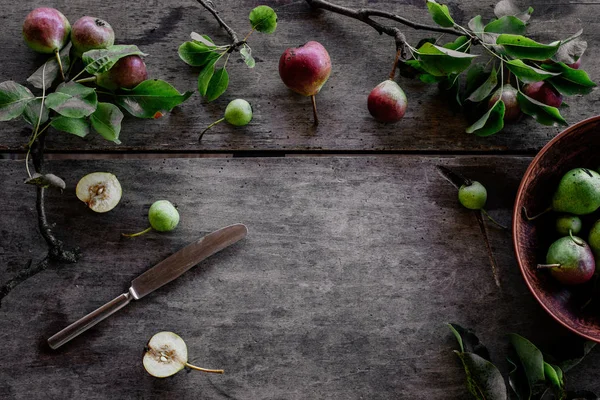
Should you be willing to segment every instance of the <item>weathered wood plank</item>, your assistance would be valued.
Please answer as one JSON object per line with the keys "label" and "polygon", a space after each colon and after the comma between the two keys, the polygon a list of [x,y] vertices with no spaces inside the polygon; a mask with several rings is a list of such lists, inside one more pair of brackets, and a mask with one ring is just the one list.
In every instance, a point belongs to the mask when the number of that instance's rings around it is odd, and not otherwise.
{"label": "weathered wood plank", "polygon": [[[405,80],[401,82],[409,97],[409,108],[405,119],[399,124],[386,126],[375,122],[366,110],[366,98],[371,89],[389,75],[395,49],[391,38],[379,35],[363,23],[325,12],[312,12],[304,1],[229,1],[215,2],[225,19],[243,36],[248,28],[247,14],[252,7],[260,3],[269,4],[278,10],[279,25],[275,35],[253,34],[250,41],[257,59],[257,67],[249,71],[241,61],[233,58],[229,64],[231,78],[228,93],[213,104],[205,105],[197,95],[171,115],[158,121],[139,121],[129,117],[124,123],[121,146],[117,146],[92,135],[84,140],[54,132],[47,148],[57,150],[203,150],[223,151],[246,150],[417,150],[534,151],[543,145],[560,130],[541,126],[530,120],[507,128],[505,132],[490,138],[478,138],[463,132],[468,124],[464,116],[448,109],[445,99],[439,95],[436,86]],[[151,76],[168,80],[181,90],[196,88],[197,72],[178,59],[177,50],[179,44],[188,39],[191,31],[205,32],[219,42],[227,43],[227,37],[208,13],[192,0],[166,6],[161,2],[95,2],[87,0],[55,1],[44,3],[59,8],[73,21],[81,15],[90,14],[105,18],[115,27],[119,43],[135,43],[152,56],[147,59]],[[309,40],[319,40],[329,50],[333,63],[332,77],[317,98],[322,121],[317,130],[313,129],[310,101],[289,91],[280,81],[277,70],[279,57],[285,48],[302,44]],[[541,41],[567,37],[583,26],[589,47],[583,64],[594,80],[600,78],[600,65],[596,62],[599,26],[597,4],[560,1],[550,3],[532,2],[535,10],[530,29]],[[0,56],[0,80],[12,79],[22,83],[42,60],[27,49],[20,36],[22,20],[32,7],[31,3],[2,0],[2,52]],[[221,117],[227,102],[240,96],[254,104],[255,117],[249,127],[236,129],[222,124],[205,137],[201,145],[197,141],[198,133],[211,122]],[[341,4],[355,7],[366,6],[393,11],[422,22],[431,22],[423,2],[388,0],[377,1],[335,0]],[[493,1],[449,1],[451,11],[458,22],[466,23],[470,17],[481,13],[487,20],[493,16]],[[590,95],[567,99],[571,107],[564,110],[565,117],[572,123],[596,114],[595,105],[599,99],[598,91]],[[21,150],[29,133],[21,122],[4,124],[0,134],[0,149]],[[420,38],[430,35],[426,32],[416,32],[406,28],[407,37],[414,46]],[[524,7],[531,3],[518,1]]]}
{"label": "weathered wood plank", "polygon": [[[547,316],[527,291],[515,263],[509,234],[490,227],[491,241],[498,261],[503,290],[496,289],[474,215],[458,206],[455,190],[436,173],[435,164],[447,165],[486,183],[490,193],[489,212],[507,224],[517,185],[530,159],[521,157],[378,157],[72,161],[50,162],[49,169],[66,179],[70,189],[50,196],[49,213],[59,235],[84,252],[78,265],[55,265],[20,285],[3,300],[1,311],[3,350],[0,356],[0,398],[37,398],[43,393],[50,398],[152,398],[321,399],[467,399],[463,373],[452,351],[457,346],[443,323],[453,321],[474,328],[493,351],[493,358],[505,372],[506,333],[517,332],[543,344],[568,334]],[[182,246],[209,231],[236,222],[247,223],[250,233],[246,240],[217,255],[174,282],[134,304],[54,353],[45,346],[44,338],[125,290],[131,279]],[[45,250],[36,229],[33,190],[21,184],[22,161],[1,161],[3,216],[0,220],[0,283],[8,279],[30,258],[41,258]],[[174,330],[187,340],[191,359],[204,366],[225,368],[223,377],[181,373],[165,381],[150,378],[140,364],[145,340],[160,330]],[[94,214],[76,199],[72,189],[81,175],[96,170],[111,171],[118,176],[125,190],[121,205],[105,215]],[[181,226],[169,234],[152,234],[132,240],[122,240],[118,234],[144,228],[148,205],[162,197],[177,203],[182,217]],[[570,387],[600,391],[600,363],[595,353],[566,377]]]}

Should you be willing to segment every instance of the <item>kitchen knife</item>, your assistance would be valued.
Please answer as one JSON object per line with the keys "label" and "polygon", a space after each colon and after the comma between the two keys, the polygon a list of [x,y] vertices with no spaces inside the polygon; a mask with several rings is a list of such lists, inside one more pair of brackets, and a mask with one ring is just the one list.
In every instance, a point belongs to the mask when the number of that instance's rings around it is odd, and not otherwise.
{"label": "kitchen knife", "polygon": [[242,224],[236,224],[218,230],[207,235],[181,249],[145,272],[133,280],[127,293],[122,294],[99,308],[73,323],[49,338],[48,343],[52,349],[56,349],[127,305],[133,299],[137,300],[175,279],[205,259],[244,238],[247,233],[247,227]]}

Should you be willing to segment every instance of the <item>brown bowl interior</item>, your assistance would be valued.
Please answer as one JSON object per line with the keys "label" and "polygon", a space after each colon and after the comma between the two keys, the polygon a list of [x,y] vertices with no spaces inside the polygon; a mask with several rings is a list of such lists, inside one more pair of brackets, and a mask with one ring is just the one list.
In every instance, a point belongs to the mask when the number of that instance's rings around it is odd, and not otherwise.
{"label": "brown bowl interior", "polygon": [[[589,307],[582,308],[593,292],[593,283],[569,287],[558,284],[546,271],[537,271],[536,264],[545,262],[546,252],[551,243],[559,237],[554,231],[555,213],[550,213],[534,221],[527,221],[522,211],[525,206],[530,216],[540,212],[550,206],[552,196],[561,177],[572,168],[583,167],[597,170],[600,165],[600,115],[581,122],[568,128],[552,140],[540,151],[526,171],[518,191],[513,214],[513,239],[518,263],[526,283],[543,308],[559,322],[574,332],[591,340],[600,342],[600,311],[597,306],[598,301],[594,300]],[[584,230],[578,235],[587,240],[587,233],[592,223],[600,217],[600,211],[583,218]]]}
{"label": "brown bowl interior", "polygon": [[[597,306],[598,300],[583,308],[593,291],[593,283],[569,287],[558,284],[546,271],[537,271],[536,264],[544,262],[548,246],[559,237],[554,231],[555,213],[550,213],[534,221],[527,221],[522,212],[524,206],[530,215],[538,213],[550,206],[553,193],[560,179],[568,170],[579,167],[585,167],[596,170],[600,167],[600,115],[581,122],[568,128],[548,143],[538,154],[525,173],[518,191],[513,214],[513,238],[517,260],[525,280],[531,291],[546,311],[561,324],[578,334],[592,340],[600,342],[600,311]],[[579,235],[587,240],[587,234],[592,223],[600,217],[600,211],[583,218],[584,228]],[[600,269],[600,260],[596,261]]]}

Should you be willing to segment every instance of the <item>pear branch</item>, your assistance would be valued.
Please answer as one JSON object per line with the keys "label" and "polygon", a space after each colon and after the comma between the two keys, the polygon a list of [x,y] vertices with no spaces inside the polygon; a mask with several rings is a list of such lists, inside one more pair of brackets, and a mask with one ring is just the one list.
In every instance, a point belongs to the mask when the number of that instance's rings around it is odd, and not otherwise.
{"label": "pear branch", "polygon": [[210,12],[217,21],[222,28],[226,30],[227,34],[231,37],[232,44],[227,52],[230,52],[235,50],[247,42],[244,40],[239,40],[237,33],[221,18],[218,12],[214,7],[214,5],[211,0],[197,0],[204,8]]}
{"label": "pear branch", "polygon": [[454,28],[445,28],[431,25],[423,24],[415,22],[396,14],[375,9],[366,8],[354,9],[338,5],[325,0],[305,0],[313,9],[323,9],[362,21],[375,29],[380,34],[385,34],[394,37],[396,44],[398,50],[404,47],[404,37],[398,28],[392,26],[384,25],[372,19],[371,17],[379,17],[395,21],[414,29],[419,30],[426,30],[434,32],[445,33],[457,36],[464,34]]}

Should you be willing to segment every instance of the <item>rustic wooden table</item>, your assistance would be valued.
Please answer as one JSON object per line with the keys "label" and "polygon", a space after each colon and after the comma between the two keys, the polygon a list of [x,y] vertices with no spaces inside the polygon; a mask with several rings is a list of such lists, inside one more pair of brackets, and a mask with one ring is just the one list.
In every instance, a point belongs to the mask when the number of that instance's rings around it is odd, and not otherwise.
{"label": "rustic wooden table", "polygon": [[[273,6],[280,17],[276,33],[251,38],[257,66],[252,70],[233,62],[229,92],[213,103],[205,104],[198,95],[160,120],[125,119],[119,146],[97,137],[80,138],[52,131],[47,141],[49,168],[68,182],[66,192],[49,194],[48,211],[56,232],[70,247],[80,246],[83,258],[75,265],[53,265],[19,285],[2,300],[0,311],[0,399],[70,398],[345,399],[467,399],[464,372],[452,351],[457,346],[444,323],[453,321],[474,329],[492,350],[492,356],[505,374],[506,333],[517,332],[540,344],[573,337],[544,312],[527,290],[516,265],[509,233],[489,227],[490,240],[498,263],[502,290],[497,289],[474,214],[458,206],[455,190],[436,173],[436,165],[448,166],[485,183],[490,193],[489,212],[508,225],[517,186],[534,153],[560,131],[526,120],[489,139],[465,134],[466,118],[448,109],[436,86],[402,80],[410,105],[405,119],[397,125],[380,125],[367,114],[366,95],[388,75],[394,42],[356,21],[325,12],[312,11],[304,1],[243,1],[214,1],[224,19],[241,31],[247,26],[247,12],[261,2]],[[119,43],[134,43],[147,53],[150,76],[166,79],[179,89],[195,89],[197,72],[179,61],[176,47],[193,31],[206,33],[220,42],[229,40],[213,18],[194,1],[105,2],[52,0],[43,4],[61,9],[71,21],[85,14],[107,19],[115,28]],[[250,227],[247,239],[213,257],[177,280],[105,321],[55,352],[44,343],[49,335],[124,291],[132,278],[186,244],[214,229],[240,221]],[[24,184],[23,146],[30,133],[21,122],[4,123],[0,135],[0,171],[2,215],[0,219],[0,284],[9,280],[28,264],[42,259],[47,250],[37,228],[34,190]],[[589,45],[584,63],[592,78],[600,79],[598,2],[527,2],[535,9],[530,31],[538,40],[566,37],[583,27]],[[276,68],[283,49],[316,39],[330,51],[333,73],[318,98],[322,124],[313,129],[310,101],[289,91],[280,81]],[[226,369],[226,375],[178,374],[162,381],[146,374],[140,361],[146,340],[161,329],[178,332],[187,342],[192,362]],[[1,0],[0,79],[23,82],[42,59],[27,49],[20,36],[21,22],[35,4]],[[98,170],[116,173],[125,191],[120,205],[108,214],[93,214],[76,199],[73,188],[81,175]],[[174,232],[124,240],[119,235],[144,226],[148,205],[162,197],[176,202],[183,220]],[[220,125],[198,143],[198,131],[221,115],[228,101],[242,96],[254,104],[254,119],[246,129]],[[600,391],[600,356],[595,351],[567,377],[568,386]],[[424,2],[387,0],[375,2],[336,0],[339,4],[383,8],[428,23]],[[563,114],[570,123],[595,115],[600,91],[584,97],[572,97]],[[477,13],[491,19],[494,1],[448,1],[452,13],[461,23]],[[406,29],[407,38],[412,44],[425,34]]]}

